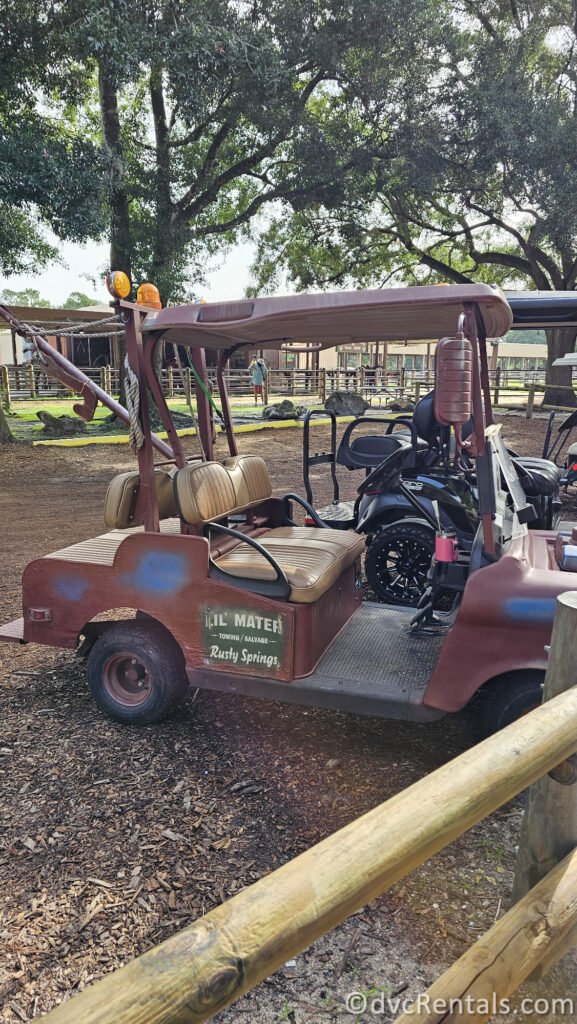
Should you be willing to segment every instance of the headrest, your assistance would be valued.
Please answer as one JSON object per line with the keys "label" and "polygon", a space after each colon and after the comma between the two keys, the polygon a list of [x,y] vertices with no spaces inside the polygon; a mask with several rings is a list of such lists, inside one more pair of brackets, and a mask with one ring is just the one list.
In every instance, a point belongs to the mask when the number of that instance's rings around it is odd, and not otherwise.
{"label": "headrest", "polygon": [[[142,517],[135,518],[135,512],[140,486],[140,475],[136,472],[128,472],[115,476],[109,485],[105,500],[104,519],[106,526],[112,529],[125,529],[143,524]],[[156,469],[154,474],[159,515],[160,519],[170,518],[178,515],[173,486],[173,479],[175,472],[175,467],[167,467],[160,469]]]}
{"label": "headrest", "polygon": [[187,523],[201,525],[212,520],[218,520],[231,512],[235,507],[235,493],[233,484],[229,474],[223,466],[216,462],[206,462],[188,465],[177,472],[174,482],[175,495],[180,514]]}
{"label": "headrest", "polygon": [[247,507],[267,499],[272,495],[272,486],[268,470],[264,461],[260,456],[252,455],[240,455],[226,458],[223,462],[224,467],[230,475],[235,491],[236,506]]}

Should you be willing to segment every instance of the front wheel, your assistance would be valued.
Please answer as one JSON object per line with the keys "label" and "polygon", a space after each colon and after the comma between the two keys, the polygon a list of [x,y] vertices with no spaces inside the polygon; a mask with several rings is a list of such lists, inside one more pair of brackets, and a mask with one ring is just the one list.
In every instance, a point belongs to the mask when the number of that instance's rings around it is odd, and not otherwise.
{"label": "front wheel", "polygon": [[404,523],[400,521],[384,527],[378,532],[367,548],[365,558],[365,573],[370,586],[381,599],[389,603],[413,607],[417,605],[427,585],[427,577],[435,547],[435,533],[424,525]]}
{"label": "front wheel", "polygon": [[483,736],[492,735],[541,705],[545,673],[542,670],[528,670],[512,673],[506,673],[493,679],[482,687],[473,701],[472,708]]}
{"label": "front wheel", "polygon": [[181,649],[170,635],[162,626],[150,621],[140,623],[134,620],[115,625],[102,634],[93,646],[87,661],[87,673],[90,690],[99,709],[109,716],[128,724],[144,724],[157,721],[169,714],[181,702],[187,687],[184,659]]}

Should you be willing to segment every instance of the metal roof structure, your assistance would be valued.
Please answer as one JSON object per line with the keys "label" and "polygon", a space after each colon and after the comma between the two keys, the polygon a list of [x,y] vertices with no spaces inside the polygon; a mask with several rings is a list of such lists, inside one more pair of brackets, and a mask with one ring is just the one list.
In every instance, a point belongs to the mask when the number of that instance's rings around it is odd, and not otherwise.
{"label": "metal roof structure", "polygon": [[161,333],[163,340],[197,348],[228,349],[235,346],[279,347],[288,343],[313,342],[323,348],[364,341],[436,338],[455,335],[459,315],[466,303],[475,303],[483,320],[487,337],[501,337],[510,329],[512,322],[511,309],[499,288],[479,284],[408,287],[389,289],[330,292],[259,298],[222,303],[211,303],[169,307],[148,313],[141,327],[144,335]]}

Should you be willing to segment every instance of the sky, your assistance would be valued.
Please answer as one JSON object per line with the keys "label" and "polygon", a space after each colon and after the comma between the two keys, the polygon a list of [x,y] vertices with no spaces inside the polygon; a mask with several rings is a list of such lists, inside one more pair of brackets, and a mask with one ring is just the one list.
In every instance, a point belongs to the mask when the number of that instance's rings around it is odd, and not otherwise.
{"label": "sky", "polygon": [[[104,243],[92,243],[82,246],[70,243],[59,243],[63,263],[51,265],[38,274],[0,275],[0,292],[6,288],[17,291],[27,288],[35,289],[56,308],[66,301],[70,293],[79,291],[105,304],[110,300],[105,284],[108,253],[108,245]],[[201,289],[198,298],[208,301],[224,301],[242,298],[249,281],[249,267],[254,258],[254,249],[250,244],[244,243],[232,248],[220,268],[207,275],[207,285]]]}

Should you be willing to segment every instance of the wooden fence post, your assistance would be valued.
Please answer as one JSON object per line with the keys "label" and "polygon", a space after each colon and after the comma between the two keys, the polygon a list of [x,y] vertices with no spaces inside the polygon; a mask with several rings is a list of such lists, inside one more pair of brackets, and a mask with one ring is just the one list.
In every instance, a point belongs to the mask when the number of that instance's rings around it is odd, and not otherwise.
{"label": "wooden fence post", "polygon": [[[521,832],[512,898],[515,903],[577,845],[577,833],[576,790],[572,784],[563,784],[546,774],[534,784],[529,791]],[[544,702],[575,686],[575,666],[577,659],[577,592],[569,592],[559,595],[557,600],[544,691]],[[572,758],[552,773],[570,780]]]}
{"label": "wooden fence post", "polygon": [[494,397],[493,401],[495,406],[498,404],[499,398],[499,393],[501,377],[501,370],[498,366],[495,372],[495,382]]}
{"label": "wooden fence post", "polygon": [[528,392],[528,396],[526,414],[526,419],[531,419],[533,414],[533,410],[535,395],[536,386],[533,381],[529,386]]}
{"label": "wooden fence post", "polygon": [[421,385],[420,381],[416,381],[415,386],[415,404],[417,404],[418,403],[420,399],[420,395]]}
{"label": "wooden fence post", "polygon": [[296,393],[296,385],[295,370],[293,369],[290,371],[291,375],[291,394],[294,396]]}
{"label": "wooden fence post", "polygon": [[324,404],[326,400],[326,368],[321,368],[319,371],[319,401]]}
{"label": "wooden fence post", "polygon": [[184,371],[184,378],[185,394],[187,405],[190,406],[191,404],[191,372],[190,367],[186,367]]}
{"label": "wooden fence post", "polygon": [[105,377],[105,385],[104,389],[111,395],[111,368],[109,364],[104,367]]}
{"label": "wooden fence post", "polygon": [[173,369],[170,365],[168,368],[168,397],[174,397],[174,382]]}
{"label": "wooden fence post", "polygon": [[29,389],[31,398],[36,398],[36,386],[34,372],[34,366],[30,363],[28,367],[29,379]]}
{"label": "wooden fence post", "polygon": [[358,390],[360,394],[364,394],[365,384],[365,367],[361,365],[359,375],[359,381]]}
{"label": "wooden fence post", "polygon": [[3,365],[1,368],[1,386],[3,393],[3,405],[8,413],[10,410],[11,400],[9,376],[7,367]]}
{"label": "wooden fence post", "polygon": [[393,1024],[438,1024],[443,1021],[459,1024],[473,1020],[478,1024],[493,1017],[514,990],[545,962],[552,966],[564,951],[577,923],[577,850],[573,852],[468,950],[409,1008]]}

